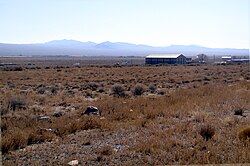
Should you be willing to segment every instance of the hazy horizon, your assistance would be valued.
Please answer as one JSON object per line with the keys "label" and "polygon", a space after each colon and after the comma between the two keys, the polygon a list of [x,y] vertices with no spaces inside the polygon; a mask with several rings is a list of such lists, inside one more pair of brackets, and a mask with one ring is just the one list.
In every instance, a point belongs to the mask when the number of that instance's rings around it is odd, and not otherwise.
{"label": "hazy horizon", "polygon": [[150,0],[146,1],[138,0],[128,0],[124,1],[118,0],[108,0],[104,1],[92,0],[73,0],[69,1],[65,0],[42,0],[27,0],[25,1],[13,0],[0,1],[0,17],[1,21],[0,32],[0,43],[22,44],[43,43],[55,40],[60,40],[65,39],[85,42],[89,41],[97,43],[101,43],[106,41],[115,42],[121,42],[147,45],[157,47],[163,47],[173,45],[194,45],[212,48],[228,48],[249,49],[249,0],[244,0],[239,1],[231,0],[222,0],[218,1],[214,0],[191,0],[187,1],[181,0]]}
{"label": "hazy horizon", "polygon": [[[56,42],[56,41],[60,42],[65,41],[70,41],[86,43],[91,42],[91,43],[95,43],[96,45],[101,44],[106,42],[117,43],[123,43],[139,45],[143,45],[153,47],[161,47],[178,46],[193,46],[209,48],[219,48],[217,47],[208,47],[203,45],[195,44],[188,44],[184,45],[178,44],[173,44],[175,43],[168,45],[157,46],[152,46],[147,44],[141,43],[132,43],[120,41],[114,42],[107,40],[99,42],[91,41],[89,40],[83,41],[71,39],[56,39],[54,40],[47,41],[43,42],[29,43],[4,43],[0,42],[0,44],[12,44],[16,45],[14,44],[20,45],[18,44],[22,45],[37,44],[47,44],[51,42]],[[232,48],[226,47],[228,48],[222,48],[225,49],[250,49],[248,48],[234,48],[230,47]]]}

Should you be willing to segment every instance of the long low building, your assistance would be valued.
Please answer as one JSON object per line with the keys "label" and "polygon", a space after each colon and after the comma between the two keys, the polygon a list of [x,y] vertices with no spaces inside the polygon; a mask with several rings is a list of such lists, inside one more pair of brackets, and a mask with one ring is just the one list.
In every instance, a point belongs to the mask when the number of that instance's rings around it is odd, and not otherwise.
{"label": "long low building", "polygon": [[186,57],[182,54],[151,54],[147,56],[146,56],[145,60],[145,64],[186,64]]}

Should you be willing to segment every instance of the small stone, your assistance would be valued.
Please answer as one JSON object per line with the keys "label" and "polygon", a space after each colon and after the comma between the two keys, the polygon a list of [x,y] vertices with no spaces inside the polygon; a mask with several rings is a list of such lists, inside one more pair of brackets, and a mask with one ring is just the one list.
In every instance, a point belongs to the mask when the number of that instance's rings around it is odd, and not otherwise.
{"label": "small stone", "polygon": [[48,116],[39,116],[38,119],[40,121],[50,121],[50,117]]}
{"label": "small stone", "polygon": [[77,160],[73,160],[69,162],[68,165],[75,166],[73,165],[78,165],[79,163],[79,161]]}

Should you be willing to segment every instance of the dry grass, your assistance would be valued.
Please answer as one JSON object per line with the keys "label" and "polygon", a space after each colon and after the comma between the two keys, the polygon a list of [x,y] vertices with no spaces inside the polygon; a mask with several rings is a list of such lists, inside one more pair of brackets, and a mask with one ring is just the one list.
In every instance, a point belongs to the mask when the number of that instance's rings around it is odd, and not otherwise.
{"label": "dry grass", "polygon": [[[240,141],[249,138],[249,128],[241,129],[249,125],[250,97],[250,84],[247,75],[248,65],[215,66],[209,65],[207,66],[150,66],[112,67],[108,66],[71,68],[48,68],[42,68],[38,70],[25,69],[21,71],[1,71],[0,95],[1,117],[1,148],[4,155],[4,160],[11,160],[16,157],[18,161],[22,162],[17,149],[21,149],[33,144],[51,142],[59,140],[58,146],[68,144],[68,138],[75,137],[74,135],[82,131],[90,131],[89,135],[96,139],[84,138],[81,143],[85,146],[96,146],[100,148],[90,148],[87,155],[98,154],[91,159],[75,156],[82,159],[81,163],[89,164],[122,164],[135,164],[142,165],[149,164],[153,165],[172,164],[205,164],[250,163],[249,143]],[[81,115],[89,104],[98,107],[102,112],[102,116],[87,116]],[[106,138],[109,132],[115,135],[111,142]],[[127,147],[122,150],[113,150],[118,144]],[[74,157],[71,156],[62,160],[54,160],[58,164]],[[42,164],[36,159],[31,159],[31,164]],[[62,116],[52,116],[56,112],[60,112]],[[165,93],[159,94],[154,93],[162,91]],[[119,163],[116,158],[121,159]],[[11,150],[14,156],[9,153]],[[122,134],[126,131],[125,136]]]}
{"label": "dry grass", "polygon": [[243,141],[246,140],[250,140],[250,127],[245,127],[247,128],[244,128],[241,130],[240,131],[238,134],[239,139]]}

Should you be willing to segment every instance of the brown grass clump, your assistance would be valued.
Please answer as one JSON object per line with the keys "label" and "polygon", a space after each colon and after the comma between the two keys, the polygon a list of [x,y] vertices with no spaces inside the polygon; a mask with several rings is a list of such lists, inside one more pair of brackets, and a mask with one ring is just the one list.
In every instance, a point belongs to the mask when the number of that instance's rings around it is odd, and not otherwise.
{"label": "brown grass clump", "polygon": [[60,136],[63,136],[69,134],[74,133],[81,130],[97,129],[101,129],[101,128],[105,127],[105,122],[97,118],[99,117],[83,117],[79,119],[70,119],[66,117],[63,117],[55,122],[54,123],[56,124],[53,124],[53,129],[57,129],[58,131],[58,132],[54,134],[56,134]]}
{"label": "brown grass clump", "polygon": [[243,141],[244,141],[248,139],[250,140],[250,127],[246,127],[246,128],[241,129],[239,133],[238,134],[238,138]]}
{"label": "brown grass clump", "polygon": [[25,147],[27,144],[27,135],[20,130],[16,129],[16,130],[9,134],[7,134],[2,137],[1,144],[1,149],[3,154],[9,151],[10,150],[14,150]]}
{"label": "brown grass clump", "polygon": [[82,130],[97,129],[102,127],[102,121],[99,120],[101,119],[95,118],[89,117],[91,118],[86,118],[83,123],[81,127]]}
{"label": "brown grass clump", "polygon": [[49,131],[40,130],[36,121],[30,118],[9,118],[7,119],[1,119],[1,129],[2,133],[1,142],[1,148],[3,153],[7,153],[8,151],[23,148],[28,145],[36,143],[39,143],[50,140],[55,136],[54,133],[48,132]]}

